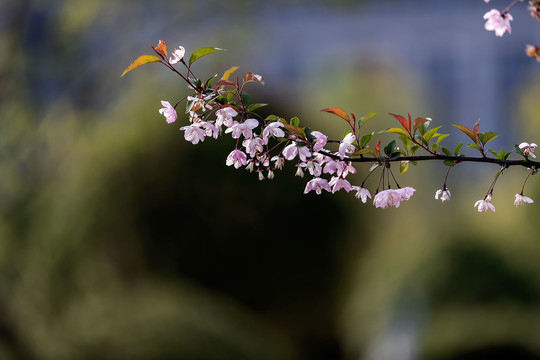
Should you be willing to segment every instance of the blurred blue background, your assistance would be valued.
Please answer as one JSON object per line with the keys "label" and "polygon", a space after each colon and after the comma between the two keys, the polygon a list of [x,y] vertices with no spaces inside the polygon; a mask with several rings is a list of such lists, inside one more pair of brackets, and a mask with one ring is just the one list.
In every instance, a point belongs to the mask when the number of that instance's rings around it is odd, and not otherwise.
{"label": "blurred blue background", "polygon": [[[398,209],[382,211],[356,200],[352,194],[303,195],[306,179],[295,178],[293,166],[260,183],[255,175],[226,167],[225,157],[235,145],[233,139],[208,140],[196,147],[185,141],[178,122],[168,126],[158,111],[162,99],[172,103],[189,94],[184,84],[156,64],[149,64],[120,78],[122,71],[140,54],[150,54],[160,38],[172,49],[182,44],[188,52],[210,45],[228,50],[198,60],[193,70],[204,79],[234,66],[265,76],[266,87],[251,87],[253,101],[271,103],[266,112],[288,117],[299,116],[303,124],[340,139],[345,124],[320,109],[337,106],[361,116],[372,111],[380,114],[366,125],[371,132],[397,125],[387,112],[433,118],[450,137],[445,141],[450,148],[467,139],[449,124],[472,126],[480,118],[480,130],[504,133],[492,146],[512,149],[515,143],[540,141],[539,64],[524,55],[525,43],[538,43],[539,25],[521,3],[512,10],[514,31],[499,38],[483,29],[482,15],[494,7],[504,9],[506,1],[439,0],[391,1],[212,1],[2,0],[0,8],[0,359],[306,359],[313,360],[368,359],[540,359],[540,247],[535,225],[540,213],[537,203],[516,209],[511,205],[527,173],[526,169],[508,168],[494,192],[495,213],[478,214],[472,204],[483,197],[497,170],[494,166],[462,164],[451,172],[448,184],[454,198],[444,205],[434,200],[435,191],[442,187],[446,169],[442,164],[422,163],[399,178],[400,184],[417,188],[415,195]],[[533,176],[524,193],[537,200],[540,186]],[[352,181],[361,182],[369,166],[360,166]],[[373,191],[377,180],[366,183]]]}

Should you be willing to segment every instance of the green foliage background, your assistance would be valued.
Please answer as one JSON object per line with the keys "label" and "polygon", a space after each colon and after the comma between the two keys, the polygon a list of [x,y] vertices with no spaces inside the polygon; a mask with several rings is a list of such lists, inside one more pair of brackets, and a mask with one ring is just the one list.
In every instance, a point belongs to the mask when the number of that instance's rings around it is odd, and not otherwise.
{"label": "green foliage background", "polygon": [[[263,10],[258,2],[236,1],[225,4],[212,1],[33,1],[1,2],[0,63],[0,359],[355,359],[402,347],[390,335],[400,330],[413,337],[413,359],[461,359],[506,356],[515,360],[540,357],[539,324],[540,271],[535,223],[539,213],[537,204],[516,210],[510,204],[526,170],[503,177],[497,189],[497,213],[479,215],[471,205],[482,196],[495,168],[476,173],[470,165],[455,170],[452,202],[443,205],[431,200],[446,171],[440,164],[424,164],[399,180],[418,189],[417,194],[399,209],[382,212],[356,201],[352,195],[302,195],[306,180],[295,178],[292,166],[276,174],[276,180],[259,182],[255,175],[225,167],[225,157],[234,145],[231,139],[209,140],[195,147],[185,141],[176,124],[168,126],[158,112],[160,99],[182,98],[188,90],[154,63],[119,78],[122,71],[131,61],[162,39],[172,47],[182,43],[189,51],[207,45],[231,49],[199,61],[197,71],[209,76],[240,64],[241,71],[260,71],[250,60],[249,42],[265,40],[255,26]],[[432,105],[421,102],[428,89],[410,75],[378,64],[357,66],[350,58],[345,65],[327,64],[324,73],[306,73],[295,83],[276,84],[268,77],[265,89],[253,89],[252,98],[273,104],[267,111],[285,116],[298,115],[304,123],[339,138],[344,125],[319,109],[338,105],[358,114],[397,112],[420,114]],[[536,120],[537,78],[525,83],[515,113],[533,126]],[[227,31],[189,32],[218,20],[238,24]],[[333,11],[363,11],[361,3],[342,1],[335,7],[317,1]],[[385,128],[392,120],[383,114],[369,123],[373,130]],[[526,191],[534,199],[539,187],[533,177]],[[307,2],[275,2],[274,6],[303,7]],[[355,88],[356,79],[365,81],[372,86]],[[294,97],[279,97],[294,90]]]}

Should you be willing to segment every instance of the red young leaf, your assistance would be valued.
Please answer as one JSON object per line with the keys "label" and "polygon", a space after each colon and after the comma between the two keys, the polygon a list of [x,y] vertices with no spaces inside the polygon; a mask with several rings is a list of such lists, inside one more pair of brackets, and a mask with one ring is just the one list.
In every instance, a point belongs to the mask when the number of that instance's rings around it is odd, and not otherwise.
{"label": "red young leaf", "polygon": [[402,116],[390,113],[389,114],[394,117],[400,122],[402,126],[406,131],[410,133],[410,116],[408,121]]}
{"label": "red young leaf", "polygon": [[380,151],[381,143],[379,139],[377,143],[375,146],[375,150],[377,157],[380,157]]}
{"label": "red young leaf", "polygon": [[480,142],[479,141],[478,133],[479,129],[479,122],[480,120],[478,119],[474,127],[473,128],[472,132],[476,143]]}
{"label": "red young leaf", "polygon": [[340,117],[350,123],[350,119],[346,112],[342,109],[340,108],[327,108],[320,111],[331,113]]}
{"label": "red young leaf", "polygon": [[161,40],[160,39],[156,48],[152,47],[154,50],[165,58],[167,57],[167,47],[166,43]]}
{"label": "red young leaf", "polygon": [[232,87],[236,86],[236,84],[230,81],[226,80],[221,80],[216,83],[216,86],[234,86]]}

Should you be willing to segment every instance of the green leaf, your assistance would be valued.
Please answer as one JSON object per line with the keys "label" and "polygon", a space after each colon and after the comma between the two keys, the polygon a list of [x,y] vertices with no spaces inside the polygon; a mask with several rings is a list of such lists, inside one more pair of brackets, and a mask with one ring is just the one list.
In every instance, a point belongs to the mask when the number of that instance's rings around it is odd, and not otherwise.
{"label": "green leaf", "polygon": [[524,156],[524,153],[522,149],[518,147],[520,146],[516,145],[514,147],[516,153],[522,156]]}
{"label": "green leaf", "polygon": [[463,143],[459,143],[456,147],[454,151],[454,155],[457,156],[458,156],[463,145]]}
{"label": "green leaf", "polygon": [[448,166],[450,167],[454,167],[456,165],[454,161],[452,160],[444,160],[443,163]]}
{"label": "green leaf", "polygon": [[419,145],[415,145],[411,147],[411,153],[413,156],[420,147]]}
{"label": "green leaf", "polygon": [[244,92],[243,91],[241,96],[243,104],[245,105],[249,104],[251,99],[248,93]]}
{"label": "green leaf", "polygon": [[444,147],[441,147],[442,152],[446,155],[448,156],[452,156],[452,154],[450,150]]}
{"label": "green leaf", "polygon": [[475,144],[470,144],[466,146],[469,147],[474,148],[478,150],[482,153],[482,149],[479,145]]}
{"label": "green leaf", "polygon": [[360,141],[360,145],[362,148],[366,146],[372,138],[374,133],[372,132],[371,134],[367,134],[361,137]]}
{"label": "green leaf", "polygon": [[224,51],[224,49],[209,47],[205,47],[195,50],[191,55],[189,61],[189,65],[190,65],[202,57],[212,53],[220,51]]}
{"label": "green leaf", "polygon": [[214,80],[215,79],[217,78],[217,74],[207,80],[205,83],[204,88],[207,89],[209,88]]}
{"label": "green leaf", "polygon": [[362,126],[370,119],[377,115],[375,112],[371,112],[366,115],[360,118],[358,124],[359,129]]}
{"label": "green leaf", "polygon": [[506,153],[504,147],[496,154],[496,157],[499,159],[504,159],[505,153]]}
{"label": "green leaf", "polygon": [[248,106],[247,111],[249,112],[253,111],[257,109],[269,105],[266,103],[253,103]]}
{"label": "green leaf", "polygon": [[492,154],[497,158],[499,158],[498,155],[498,154],[495,150],[491,149],[488,149],[488,152]]}
{"label": "green leaf", "polygon": [[487,132],[482,134],[484,135],[483,136],[481,141],[484,145],[490,141],[501,135],[501,134],[496,133],[492,132]]}
{"label": "green leaf", "polygon": [[400,135],[399,138],[403,143],[406,150],[408,151],[410,148],[412,144],[412,140],[409,138],[403,135]]}
{"label": "green leaf", "polygon": [[424,134],[424,138],[429,144],[429,142],[433,136],[435,136],[437,130],[441,128],[443,126],[441,126],[431,129]]}
{"label": "green leaf", "polygon": [[421,126],[419,126],[418,130],[422,136],[425,134],[431,123],[431,121],[426,121],[428,122],[424,122]]}
{"label": "green leaf", "polygon": [[387,145],[383,150],[386,155],[390,157],[395,151],[396,146],[396,142],[397,141],[393,140],[391,142],[387,144]]}
{"label": "green leaf", "polygon": [[389,129],[382,131],[385,132],[394,133],[406,136],[407,137],[410,135],[402,128],[389,128]]}
{"label": "green leaf", "polygon": [[132,70],[142,65],[153,62],[161,62],[161,60],[159,57],[151,55],[143,55],[141,56],[140,56],[125,69],[121,76],[122,77],[127,73]]}
{"label": "green leaf", "polygon": [[449,136],[449,134],[442,134],[437,138],[437,142],[435,143],[440,144],[442,140]]}
{"label": "green leaf", "polygon": [[433,143],[431,146],[431,150],[434,152],[436,152],[439,146],[437,143]]}
{"label": "green leaf", "polygon": [[298,117],[294,117],[290,120],[290,124],[293,126],[298,127],[300,123],[300,121]]}
{"label": "green leaf", "polygon": [[409,161],[400,161],[400,167],[399,165],[400,174],[403,174],[408,170],[409,166]]}

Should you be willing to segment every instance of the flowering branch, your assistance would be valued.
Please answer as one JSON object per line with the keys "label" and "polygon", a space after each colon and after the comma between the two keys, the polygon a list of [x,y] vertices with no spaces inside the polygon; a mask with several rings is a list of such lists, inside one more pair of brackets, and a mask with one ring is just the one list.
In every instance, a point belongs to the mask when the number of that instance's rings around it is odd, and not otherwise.
{"label": "flowering branch", "polygon": [[[411,187],[401,187],[391,168],[391,163],[399,163],[399,173],[404,174],[411,164],[416,165],[422,161],[434,160],[441,161],[448,167],[442,188],[436,192],[435,198],[444,202],[450,200],[451,195],[447,185],[450,169],[463,162],[494,163],[500,168],[483,199],[476,202],[475,206],[481,213],[496,209],[491,202],[496,181],[504,170],[512,166],[521,166],[531,169],[526,178],[520,193],[516,195],[514,206],[534,202],[523,194],[524,187],[530,176],[536,174],[540,162],[533,160],[536,144],[523,143],[516,145],[512,151],[488,149],[488,143],[500,135],[489,131],[480,133],[478,120],[472,128],[457,124],[453,125],[467,136],[471,142],[465,146],[478,150],[481,156],[468,156],[461,152],[463,142],[451,150],[442,145],[449,134],[438,133],[441,126],[430,128],[433,119],[422,117],[413,118],[389,113],[400,125],[380,132],[393,134],[396,138],[383,146],[380,139],[373,145],[374,132],[363,133],[363,126],[377,114],[371,113],[359,118],[339,108],[328,108],[321,111],[337,116],[346,122],[348,130],[343,139],[330,139],[323,133],[300,125],[300,118],[294,117],[288,121],[276,114],[264,118],[255,111],[269,104],[252,102],[246,88],[249,83],[265,85],[262,76],[249,72],[233,81],[229,80],[238,67],[229,68],[214,85],[217,75],[203,81],[192,72],[192,64],[202,57],[223,49],[206,47],[194,51],[187,62],[184,60],[185,50],[181,45],[168,58],[167,45],[161,39],[157,46],[152,48],[157,55],[141,55],[123,72],[122,76],[141,65],[153,62],[159,62],[182,79],[194,93],[181,99],[173,106],[167,101],[161,101],[163,108],[159,109],[168,124],[178,120],[177,106],[185,100],[189,124],[180,128],[184,133],[185,139],[195,145],[209,137],[216,138],[228,133],[237,142],[224,163],[237,169],[243,167],[251,172],[256,171],[260,180],[273,179],[276,171],[282,169],[286,161],[296,161],[296,176],[304,177],[306,170],[313,178],[307,182],[304,193],[314,192],[319,195],[324,191],[334,193],[342,189],[347,192],[356,191],[355,196],[364,203],[373,196],[364,186],[367,179],[381,166],[380,176],[372,203],[378,208],[399,207],[401,202],[409,199],[416,190]],[[520,0],[514,2],[501,14],[495,9],[485,15],[487,30],[494,30],[498,37],[510,30],[511,15],[507,12]],[[352,185],[347,179],[347,175],[356,173],[355,163],[373,163],[360,186]],[[176,69],[181,64],[185,69],[185,74]],[[509,159],[512,154],[518,155],[520,159]]]}

